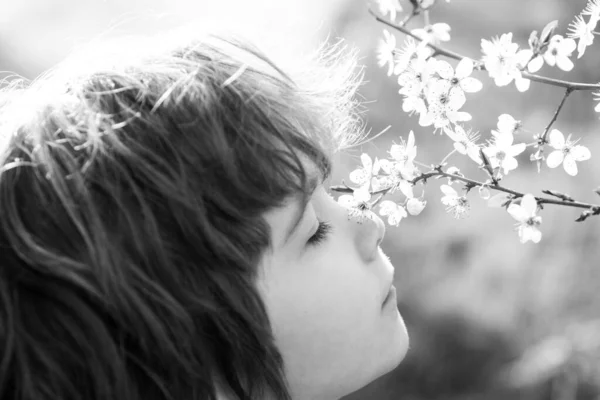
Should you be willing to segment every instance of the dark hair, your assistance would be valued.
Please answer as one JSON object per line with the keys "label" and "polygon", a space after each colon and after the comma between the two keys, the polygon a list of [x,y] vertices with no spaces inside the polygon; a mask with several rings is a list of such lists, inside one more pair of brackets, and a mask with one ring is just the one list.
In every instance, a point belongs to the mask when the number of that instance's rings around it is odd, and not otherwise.
{"label": "dark hair", "polygon": [[110,400],[139,399],[216,399],[220,383],[239,399],[290,398],[282,358],[274,343],[266,310],[254,285],[261,256],[271,245],[270,230],[262,215],[296,193],[307,193],[307,174],[301,160],[307,158],[326,175],[330,170],[330,152],[362,138],[353,95],[360,79],[355,69],[355,55],[337,44],[320,48],[309,70],[290,78],[255,48],[238,40],[210,36],[182,41],[178,33],[169,37],[120,39],[74,57],[28,85],[22,80],[5,83],[0,129],[0,399]]}

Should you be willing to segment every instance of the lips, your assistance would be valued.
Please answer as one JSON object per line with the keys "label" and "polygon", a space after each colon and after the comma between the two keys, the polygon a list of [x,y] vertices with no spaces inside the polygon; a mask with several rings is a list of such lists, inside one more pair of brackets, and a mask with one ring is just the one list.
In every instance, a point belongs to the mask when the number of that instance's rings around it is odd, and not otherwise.
{"label": "lips", "polygon": [[391,290],[393,283],[393,281],[391,281],[387,287],[387,291],[386,291],[384,296],[385,296],[382,301],[382,304],[384,304],[389,298],[391,294]]}

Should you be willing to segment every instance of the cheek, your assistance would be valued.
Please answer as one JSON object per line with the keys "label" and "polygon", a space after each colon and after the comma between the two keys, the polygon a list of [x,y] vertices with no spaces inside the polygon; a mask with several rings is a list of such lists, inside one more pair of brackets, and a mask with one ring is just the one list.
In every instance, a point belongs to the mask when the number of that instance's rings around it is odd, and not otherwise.
{"label": "cheek", "polygon": [[[351,358],[372,336],[379,316],[379,293],[372,276],[350,256],[351,252],[341,252],[338,257],[328,257],[328,263],[317,262],[296,267],[304,273],[294,275],[273,290],[267,301],[272,326],[277,344],[287,360],[295,364],[299,369],[302,365],[315,368],[326,360],[337,360]],[[348,348],[353,350],[348,354]]]}

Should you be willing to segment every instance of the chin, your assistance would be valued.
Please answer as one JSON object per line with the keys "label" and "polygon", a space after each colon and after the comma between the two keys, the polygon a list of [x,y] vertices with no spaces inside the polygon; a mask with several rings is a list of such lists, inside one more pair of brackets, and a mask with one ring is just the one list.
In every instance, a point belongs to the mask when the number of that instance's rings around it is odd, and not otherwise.
{"label": "chin", "polygon": [[409,348],[409,336],[406,327],[402,318],[398,312],[397,318],[394,322],[394,326],[385,346],[381,357],[382,361],[382,367],[380,372],[380,376],[388,373],[395,369],[404,360]]}

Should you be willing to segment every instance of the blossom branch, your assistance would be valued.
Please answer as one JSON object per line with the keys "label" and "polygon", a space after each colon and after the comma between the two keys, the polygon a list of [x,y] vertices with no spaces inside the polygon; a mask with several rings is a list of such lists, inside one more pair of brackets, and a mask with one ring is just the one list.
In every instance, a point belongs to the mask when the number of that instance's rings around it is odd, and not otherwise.
{"label": "blossom branch", "polygon": [[[443,170],[441,165],[437,165],[430,171],[421,174],[408,182],[414,185],[421,181],[425,182],[431,178],[445,177],[465,183],[468,190],[477,187],[485,187],[512,195],[513,199],[522,198],[525,194],[503,186],[498,183],[481,182],[476,180],[459,175],[449,173]],[[576,201],[563,195],[565,200],[560,200],[544,197],[535,197],[538,204],[549,204],[580,208],[588,210],[589,215],[600,215],[600,205]],[[337,186],[330,186],[331,190],[344,193],[353,193],[354,189],[346,185],[339,185]],[[377,202],[394,187],[388,187],[370,193],[374,195],[381,194]],[[553,191],[543,191],[546,193],[557,193]]]}
{"label": "blossom branch", "polygon": [[[600,90],[600,84],[592,84],[566,81],[533,74],[523,71],[521,73],[523,77],[536,82],[546,84],[553,86],[562,87],[571,91],[580,90]],[[417,40],[422,42],[423,39],[412,33],[402,25],[396,24],[377,15],[373,10],[369,9],[369,13],[374,16],[376,20]],[[433,56],[440,55],[459,61],[467,57],[443,48],[427,41],[426,45],[435,51]],[[476,67],[482,71],[486,70],[484,65],[480,64]]]}

